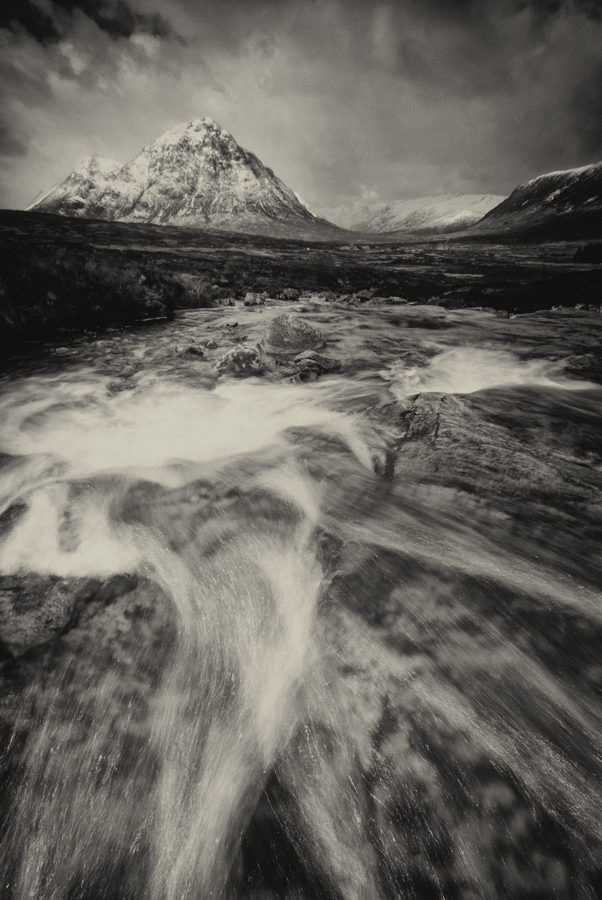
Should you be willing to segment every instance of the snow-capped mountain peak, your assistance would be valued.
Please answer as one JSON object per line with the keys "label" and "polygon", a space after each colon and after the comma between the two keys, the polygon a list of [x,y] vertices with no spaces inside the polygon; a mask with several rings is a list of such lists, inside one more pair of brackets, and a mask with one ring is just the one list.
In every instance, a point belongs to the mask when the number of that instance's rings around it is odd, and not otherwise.
{"label": "snow-capped mountain peak", "polygon": [[95,174],[86,188],[78,183],[75,191],[70,191],[75,174],[29,208],[41,211],[112,220],[193,226],[208,226],[230,230],[270,232],[288,231],[335,230],[336,227],[313,215],[288,187],[252,153],[239,146],[231,134],[208,116],[173,127],[147,146],[126,165]]}

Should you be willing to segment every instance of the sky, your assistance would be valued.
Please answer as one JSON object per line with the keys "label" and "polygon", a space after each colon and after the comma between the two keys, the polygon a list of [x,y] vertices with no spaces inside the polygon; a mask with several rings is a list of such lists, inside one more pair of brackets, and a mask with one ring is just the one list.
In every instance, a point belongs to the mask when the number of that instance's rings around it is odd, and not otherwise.
{"label": "sky", "polygon": [[602,160],[602,0],[231,0],[0,0],[0,208],[23,208],[39,194],[65,178],[85,157],[97,154],[125,163],[172,126],[206,116],[213,118],[302,197],[314,211],[338,221],[383,202],[442,193],[486,193],[507,195],[516,185],[544,172],[584,165]]}

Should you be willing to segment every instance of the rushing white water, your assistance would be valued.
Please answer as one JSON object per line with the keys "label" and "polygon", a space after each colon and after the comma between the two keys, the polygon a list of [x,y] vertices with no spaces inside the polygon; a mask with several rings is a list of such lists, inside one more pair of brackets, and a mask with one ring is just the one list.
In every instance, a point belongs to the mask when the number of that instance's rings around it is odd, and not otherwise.
{"label": "rushing white water", "polygon": [[[597,524],[595,430],[601,418],[599,392],[588,382],[565,378],[561,364],[482,345],[440,350],[414,328],[402,346],[376,318],[364,349],[355,319],[339,325],[358,371],[308,384],[208,378],[209,361],[173,362],[173,336],[114,336],[110,353],[153,361],[114,390],[113,373],[76,359],[70,367],[5,379],[0,390],[0,635],[14,659],[0,680],[0,725],[8,738],[0,757],[0,774],[6,793],[0,850],[0,883],[8,900],[174,900],[308,898],[379,900],[389,897],[588,898],[598,872],[602,722],[596,642],[602,634],[600,598],[592,556]],[[470,393],[505,388],[472,398],[429,398],[428,392]],[[545,454],[529,435],[537,424],[549,440]],[[386,352],[373,353],[376,327]],[[123,597],[113,585],[127,575]]]}
{"label": "rushing white water", "polygon": [[546,359],[521,359],[515,354],[507,350],[468,346],[443,351],[437,354],[426,365],[409,367],[402,362],[395,363],[381,374],[384,379],[391,382],[391,390],[398,399],[423,391],[455,393],[469,393],[494,387],[505,386],[530,385],[548,387],[561,387],[571,390],[585,390],[596,386],[586,381],[577,381],[564,376],[562,363],[556,363]]}

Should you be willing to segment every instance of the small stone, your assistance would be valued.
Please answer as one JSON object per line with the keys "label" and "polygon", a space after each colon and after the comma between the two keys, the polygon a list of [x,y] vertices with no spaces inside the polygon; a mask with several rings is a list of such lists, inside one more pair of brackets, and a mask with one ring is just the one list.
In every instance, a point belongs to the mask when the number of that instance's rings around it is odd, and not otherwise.
{"label": "small stone", "polygon": [[212,350],[217,349],[217,344],[215,340],[211,339],[212,340],[207,341],[205,345],[207,349]]}

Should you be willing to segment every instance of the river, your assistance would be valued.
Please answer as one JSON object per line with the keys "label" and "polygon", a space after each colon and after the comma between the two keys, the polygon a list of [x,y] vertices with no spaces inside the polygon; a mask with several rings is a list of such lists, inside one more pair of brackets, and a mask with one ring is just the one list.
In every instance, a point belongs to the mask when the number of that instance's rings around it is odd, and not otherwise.
{"label": "river", "polygon": [[[602,390],[595,372],[602,318],[563,310],[501,320],[489,312],[406,305],[347,307],[314,298],[296,303],[180,312],[174,321],[84,337],[39,358],[18,360],[0,382],[0,616],[1,824],[0,881],[5,900],[204,900],[208,898],[420,898],[593,898],[602,896],[602,705],[600,539],[602,532]],[[293,362],[300,347],[270,343],[271,323],[284,313],[317,329],[316,349],[333,364],[321,377]],[[215,368],[223,354],[257,346],[261,368],[244,378]]]}

